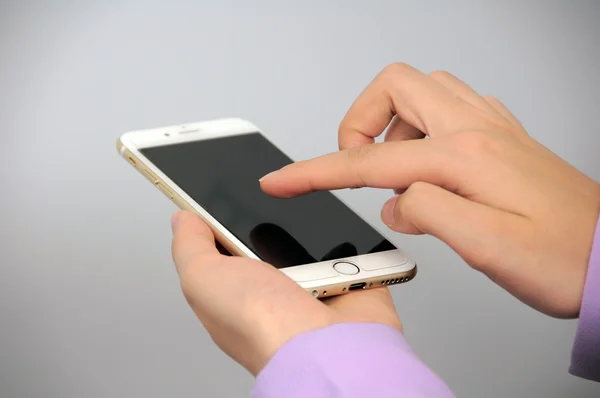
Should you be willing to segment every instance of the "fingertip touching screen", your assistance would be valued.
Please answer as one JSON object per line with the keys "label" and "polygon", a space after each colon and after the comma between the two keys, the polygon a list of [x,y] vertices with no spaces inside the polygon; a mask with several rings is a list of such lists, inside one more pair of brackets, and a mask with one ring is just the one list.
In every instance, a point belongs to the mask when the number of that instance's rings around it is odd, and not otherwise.
{"label": "fingertip touching screen", "polygon": [[183,190],[260,258],[278,268],[286,267],[396,249],[392,244],[330,192],[316,192],[292,199],[280,199],[269,196],[261,190],[258,180],[267,173],[289,164],[293,161],[258,132],[254,133],[140,149],[142,153]]}

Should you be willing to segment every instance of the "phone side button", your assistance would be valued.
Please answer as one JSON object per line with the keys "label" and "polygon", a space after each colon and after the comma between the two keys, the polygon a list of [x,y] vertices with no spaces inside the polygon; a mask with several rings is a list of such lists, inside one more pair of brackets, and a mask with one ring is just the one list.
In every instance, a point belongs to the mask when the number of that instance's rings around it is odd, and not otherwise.
{"label": "phone side button", "polygon": [[157,177],[151,172],[147,169],[145,167],[142,171],[148,180],[155,184],[156,184],[159,182]]}
{"label": "phone side button", "polygon": [[173,200],[174,196],[163,184],[159,182],[157,185],[158,189],[170,199]]}

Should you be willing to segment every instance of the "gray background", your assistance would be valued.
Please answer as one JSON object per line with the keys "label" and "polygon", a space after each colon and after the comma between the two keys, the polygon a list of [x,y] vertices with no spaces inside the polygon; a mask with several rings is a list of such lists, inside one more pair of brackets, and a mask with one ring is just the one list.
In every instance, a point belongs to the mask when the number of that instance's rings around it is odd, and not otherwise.
{"label": "gray background", "polygon": [[[483,93],[496,95],[512,109],[536,138],[596,179],[600,179],[598,112],[600,2],[432,2],[422,1],[355,2],[266,2],[200,1],[178,4],[108,2],[0,3],[0,176],[2,187],[0,214],[0,397],[244,397],[254,380],[215,348],[183,300],[171,261],[169,218],[175,207],[115,154],[115,141],[120,133],[130,130],[229,116],[249,118],[296,160],[335,150],[337,125],[352,101],[377,72],[390,62],[405,61],[425,70],[448,69]],[[419,277],[408,285],[392,289],[408,338],[417,352],[461,397],[587,397],[600,395],[600,386],[567,374],[576,322],[550,319],[526,307],[468,267],[443,244],[427,237],[390,236],[422,265]],[[362,190],[339,193],[361,214],[380,228],[379,209],[391,192]],[[402,374],[389,383],[402,383]]]}

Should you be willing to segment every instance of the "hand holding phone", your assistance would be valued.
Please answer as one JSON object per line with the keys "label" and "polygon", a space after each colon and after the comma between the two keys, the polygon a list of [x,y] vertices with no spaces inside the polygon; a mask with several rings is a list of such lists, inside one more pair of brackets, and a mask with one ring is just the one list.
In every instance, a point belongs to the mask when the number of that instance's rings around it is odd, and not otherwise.
{"label": "hand holding phone", "polygon": [[[219,347],[255,375],[287,340],[301,333],[343,322],[374,322],[402,329],[387,286],[409,282],[416,275],[416,264],[383,236],[331,193],[321,192],[292,200],[280,200],[261,191],[259,180],[265,174],[293,161],[265,138],[253,124],[239,119],[223,119],[130,132],[120,137],[117,146],[119,153],[183,211],[173,217],[173,255],[181,280],[183,291],[191,306]],[[220,254],[218,245],[233,255]]]}
{"label": "hand holding phone", "polygon": [[173,255],[181,281],[182,290],[192,308],[218,346],[231,357],[254,375],[258,374],[272,356],[286,341],[301,333],[344,322],[371,322],[388,325],[401,331],[401,325],[388,288],[362,290],[348,295],[341,295],[320,301],[308,294],[296,283],[274,267],[262,261],[238,256],[225,256],[217,251],[213,234],[208,226],[194,213],[183,211],[174,215],[172,222],[174,236],[173,243]]}

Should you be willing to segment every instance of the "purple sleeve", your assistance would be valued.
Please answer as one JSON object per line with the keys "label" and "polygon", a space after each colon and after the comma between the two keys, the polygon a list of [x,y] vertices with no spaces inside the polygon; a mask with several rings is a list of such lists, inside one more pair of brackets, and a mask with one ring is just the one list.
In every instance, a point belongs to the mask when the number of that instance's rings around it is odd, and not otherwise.
{"label": "purple sleeve", "polygon": [[582,303],[579,316],[579,323],[572,352],[571,365],[569,371],[573,375],[595,381],[600,382],[600,218],[599,218],[592,247],[583,294]]}
{"label": "purple sleeve", "polygon": [[252,394],[252,398],[304,398],[308,397],[333,398],[376,397],[380,398],[403,397],[455,397],[445,384],[417,358],[400,332],[390,327],[373,323],[343,323],[299,335],[287,342],[273,357],[267,365],[259,374]]}

